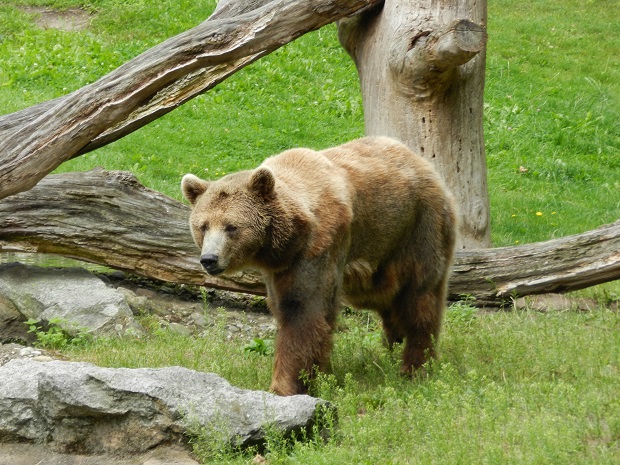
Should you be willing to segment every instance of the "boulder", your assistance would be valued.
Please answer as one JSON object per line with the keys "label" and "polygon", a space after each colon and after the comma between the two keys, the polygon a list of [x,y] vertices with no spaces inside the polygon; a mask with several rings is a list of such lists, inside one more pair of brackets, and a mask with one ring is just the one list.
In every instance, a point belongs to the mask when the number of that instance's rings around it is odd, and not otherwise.
{"label": "boulder", "polygon": [[54,452],[84,454],[138,454],[165,445],[187,445],[188,436],[197,431],[206,432],[219,444],[225,441],[242,447],[262,443],[266,429],[274,427],[286,432],[308,429],[331,407],[325,401],[304,395],[281,397],[266,392],[245,390],[231,386],[228,382],[215,374],[199,372],[180,367],[125,369],[102,368],[88,363],[57,361],[40,362],[30,359],[15,359],[0,367],[0,443],[25,443],[47,444]]}
{"label": "boulder", "polygon": [[118,291],[105,285],[103,281],[93,274],[81,268],[46,268],[13,263],[0,265],[0,340],[31,340],[27,326],[22,323],[30,318],[47,322],[57,318],[61,327],[70,333],[84,330],[95,335],[120,335],[141,333],[142,329],[135,321],[131,311],[123,295]]}
{"label": "boulder", "polygon": [[27,328],[24,324],[25,318],[15,305],[12,300],[2,293],[2,284],[0,281],[0,343],[4,342],[20,340],[30,342],[35,341],[35,335],[27,333]]}
{"label": "boulder", "polygon": [[109,454],[86,455],[78,454],[66,454],[49,451],[49,447],[42,444],[8,443],[0,443],[0,465],[131,465],[200,465],[197,461],[193,459],[187,451],[176,447],[161,447],[143,454],[122,457],[117,455]]}

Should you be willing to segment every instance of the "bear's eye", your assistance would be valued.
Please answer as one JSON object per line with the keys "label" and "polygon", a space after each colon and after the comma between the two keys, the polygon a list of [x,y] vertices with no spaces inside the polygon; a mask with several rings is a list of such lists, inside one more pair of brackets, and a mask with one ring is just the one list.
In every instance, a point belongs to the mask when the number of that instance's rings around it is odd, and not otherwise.
{"label": "bear's eye", "polygon": [[233,225],[229,224],[225,226],[224,231],[229,234],[234,234],[238,231],[238,227],[237,227]]}
{"label": "bear's eye", "polygon": [[209,229],[209,225],[208,223],[204,223],[200,228],[200,230],[204,233],[208,231]]}

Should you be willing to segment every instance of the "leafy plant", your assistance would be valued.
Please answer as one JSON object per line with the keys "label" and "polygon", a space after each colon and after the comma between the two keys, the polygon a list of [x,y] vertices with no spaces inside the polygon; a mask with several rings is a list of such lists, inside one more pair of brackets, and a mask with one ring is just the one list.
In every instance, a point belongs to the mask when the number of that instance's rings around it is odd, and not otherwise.
{"label": "leafy plant", "polygon": [[36,334],[37,340],[37,345],[45,349],[60,350],[70,346],[78,346],[83,345],[90,341],[92,337],[85,328],[81,328],[74,324],[69,323],[67,320],[60,318],[53,318],[48,321],[46,325],[41,324],[41,320],[31,318],[24,323],[29,326],[28,332]]}
{"label": "leafy plant", "polygon": [[254,338],[249,344],[244,347],[244,352],[257,354],[263,356],[268,356],[273,355],[274,351],[274,345],[273,340],[269,339]]}
{"label": "leafy plant", "polygon": [[446,319],[449,323],[464,326],[471,326],[477,316],[479,309],[474,306],[475,297],[471,296],[461,296],[463,299],[450,305],[446,313]]}

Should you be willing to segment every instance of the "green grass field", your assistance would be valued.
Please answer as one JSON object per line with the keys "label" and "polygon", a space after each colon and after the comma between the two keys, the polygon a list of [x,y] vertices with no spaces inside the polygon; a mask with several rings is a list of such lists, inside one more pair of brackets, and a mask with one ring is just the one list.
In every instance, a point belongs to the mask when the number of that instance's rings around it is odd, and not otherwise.
{"label": "green grass field", "polygon": [[[372,313],[357,312],[342,316],[342,329],[336,337],[331,372],[313,383],[312,394],[328,399],[337,406],[339,420],[331,441],[300,442],[288,444],[276,436],[270,441],[265,455],[271,464],[551,464],[617,464],[620,454],[620,315],[615,311],[537,313],[524,311],[482,314],[467,305],[457,304],[448,311],[440,344],[441,360],[432,367],[428,378],[411,381],[399,377],[399,349],[392,354],[382,346],[378,322]],[[217,325],[209,337],[198,339],[157,331],[146,339],[99,341],[67,351],[70,356],[105,366],[125,367],[182,365],[193,369],[218,373],[236,385],[251,389],[265,389],[269,384],[272,358],[251,353],[243,355],[247,341],[227,339],[223,325]],[[255,452],[234,453],[211,448],[208,435],[197,442],[197,447],[206,463],[249,464]]]}
{"label": "green grass field", "polygon": [[[581,232],[614,221],[620,217],[620,69],[614,60],[620,48],[620,18],[616,0],[599,0],[585,4],[576,0],[531,1],[516,8],[507,0],[490,0],[485,127],[494,244],[498,246],[543,240]],[[233,76],[215,89],[118,142],[62,166],[60,170],[86,170],[96,166],[133,171],[148,186],[180,199],[179,178],[188,171],[207,178],[256,165],[268,156],[293,146],[327,147],[363,135],[361,98],[354,66],[337,41],[334,26],[328,26],[281,49]],[[147,2],[143,0],[125,1],[5,1],[0,6],[0,113],[8,113],[63,94],[93,81],[153,45],[202,21],[214,7],[214,1]],[[37,28],[31,14],[13,8],[18,4],[49,4],[61,7],[84,5],[94,13],[88,31],[70,32]]]}
{"label": "green grass field", "polygon": [[[343,316],[333,355],[332,372],[316,381],[312,391],[337,405],[340,419],[331,441],[288,444],[273,434],[265,454],[271,464],[620,464],[620,316],[611,303],[620,299],[617,283],[586,292],[600,301],[600,310],[585,312],[552,312],[513,311],[482,314],[464,303],[453,306],[448,312],[439,348],[441,356],[426,379],[407,381],[398,376],[398,350],[392,355],[381,346],[378,322],[371,313],[356,312]],[[617,0],[527,0],[521,3],[490,0],[485,103],[485,131],[494,244],[498,246],[538,241],[578,233],[620,218],[620,33],[620,11]],[[364,134],[361,100],[355,68],[336,40],[335,27],[329,26],[283,48],[233,76],[213,90],[120,141],[61,166],[60,171],[87,170],[95,166],[133,171],[143,183],[180,200],[179,180],[187,171],[208,178],[259,164],[265,157],[293,146],[328,147]],[[65,94],[93,81],[148,48],[204,20],[215,5],[214,1],[78,0],[6,0],[0,4],[0,115]],[[243,353],[247,341],[227,341],[217,326],[210,337],[197,339],[156,331],[141,340],[100,340],[69,349],[70,356],[108,366],[151,366],[178,365],[215,372],[244,388],[266,389],[271,375],[271,357]],[[93,14],[88,30],[71,32],[37,28],[31,14],[15,8],[19,5],[83,6]],[[197,449],[206,463],[250,463],[253,454],[214,449],[198,439]]]}

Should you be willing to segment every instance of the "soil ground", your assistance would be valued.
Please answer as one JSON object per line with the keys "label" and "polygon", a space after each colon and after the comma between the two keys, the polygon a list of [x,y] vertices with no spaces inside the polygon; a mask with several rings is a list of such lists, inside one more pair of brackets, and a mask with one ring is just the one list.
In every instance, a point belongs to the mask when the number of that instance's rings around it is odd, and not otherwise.
{"label": "soil ground", "polygon": [[30,13],[34,15],[36,24],[43,29],[57,29],[67,31],[83,30],[89,26],[92,17],[89,12],[80,8],[71,8],[63,10],[52,9],[48,7],[30,6],[23,6],[19,8],[25,12]]}

